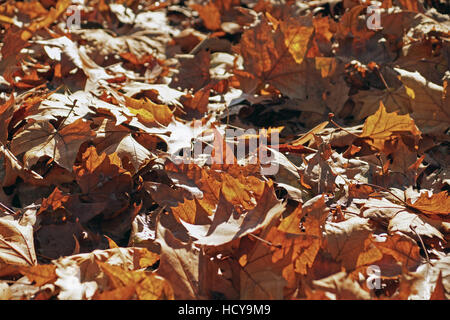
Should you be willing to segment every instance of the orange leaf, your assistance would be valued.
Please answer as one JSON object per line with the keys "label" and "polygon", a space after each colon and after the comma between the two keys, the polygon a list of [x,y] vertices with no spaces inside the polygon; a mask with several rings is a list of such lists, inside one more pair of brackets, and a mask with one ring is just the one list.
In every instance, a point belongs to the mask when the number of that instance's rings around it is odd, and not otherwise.
{"label": "orange leaf", "polygon": [[432,294],[431,295],[430,300],[447,300],[445,293],[445,288],[443,284],[442,273],[442,271],[440,271],[439,274],[438,279],[437,279],[435,288]]}
{"label": "orange leaf", "polygon": [[20,268],[20,272],[25,276],[37,286],[39,287],[45,285],[43,284],[52,283],[57,280],[57,276],[55,271],[57,267],[54,265],[34,265],[36,266],[24,267]]}
{"label": "orange leaf", "polygon": [[210,2],[209,1],[206,5],[194,4],[190,7],[198,12],[200,17],[203,21],[204,24],[206,28],[213,31],[217,30],[221,28],[221,16],[219,10],[214,3]]}
{"label": "orange leaf", "polygon": [[399,262],[401,263],[404,268],[409,269],[413,269],[418,266],[422,259],[420,255],[420,249],[417,245],[407,238],[403,237],[399,234],[395,234],[387,238],[385,242],[373,242],[384,254],[388,254],[395,258]]}
{"label": "orange leaf", "polygon": [[[284,94],[292,98],[304,98],[305,94],[299,84],[305,83],[305,69],[302,62],[306,53],[306,45],[313,30],[313,27],[291,20],[281,23],[282,27],[275,30],[270,26],[266,18],[263,17],[258,25],[244,32],[239,45],[234,48],[241,54],[244,60],[244,70],[251,76],[258,80],[260,85],[270,84],[277,88]],[[258,83],[254,83],[255,89]]]}
{"label": "orange leaf", "polygon": [[385,141],[389,140],[393,134],[407,133],[412,135],[415,137],[419,137],[421,133],[415,124],[408,114],[404,115],[398,115],[397,112],[388,113],[385,108],[382,102],[380,100],[380,106],[377,112],[366,119],[363,127],[363,131],[359,137],[371,139],[370,144],[379,150],[384,150],[384,145]]}
{"label": "orange leaf", "polygon": [[412,204],[411,198],[407,200],[408,205],[418,210],[426,216],[431,219],[440,220],[448,222],[450,221],[450,199],[446,190],[439,193],[429,196],[427,192],[421,194],[419,198]]}

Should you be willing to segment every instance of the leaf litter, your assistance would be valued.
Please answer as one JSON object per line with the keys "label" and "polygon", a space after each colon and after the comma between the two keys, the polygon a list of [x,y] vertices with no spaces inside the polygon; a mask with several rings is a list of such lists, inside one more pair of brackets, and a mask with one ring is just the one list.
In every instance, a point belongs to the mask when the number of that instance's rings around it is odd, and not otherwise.
{"label": "leaf litter", "polygon": [[[447,4],[430,1],[380,1],[380,27],[369,29],[368,1],[285,1],[170,0],[151,4],[146,1],[84,1],[54,0],[29,2],[11,1],[0,5],[1,62],[0,69],[0,299],[105,299],[109,300],[150,299],[448,299],[450,295],[449,251],[450,227],[448,134],[450,125],[449,64],[450,27]],[[370,276],[375,267],[379,272],[375,283]]]}

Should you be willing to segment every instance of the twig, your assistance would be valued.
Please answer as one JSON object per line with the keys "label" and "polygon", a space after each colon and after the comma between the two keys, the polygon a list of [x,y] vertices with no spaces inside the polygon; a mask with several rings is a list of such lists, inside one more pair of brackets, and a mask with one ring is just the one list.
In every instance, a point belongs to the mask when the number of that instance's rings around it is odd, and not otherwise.
{"label": "twig", "polygon": [[276,248],[280,249],[283,247],[280,244],[276,245],[271,242],[261,238],[261,237],[255,235],[251,233],[248,235],[251,236],[256,239],[260,241],[269,246],[275,247]]}
{"label": "twig", "polygon": [[359,136],[349,131],[335,122],[333,119],[334,115],[334,113],[330,113],[328,114],[329,120],[330,122],[340,129],[349,134],[357,138],[359,138]]}
{"label": "twig", "polygon": [[7,206],[5,205],[1,202],[0,201],[0,205],[1,209],[9,213],[14,215],[15,213],[15,211],[14,211]]}
{"label": "twig", "polygon": [[434,266],[433,265],[430,260],[425,246],[421,236],[419,235],[415,229],[418,226],[415,226],[409,225],[410,228],[419,239],[420,242],[426,257],[427,263],[432,266]]}

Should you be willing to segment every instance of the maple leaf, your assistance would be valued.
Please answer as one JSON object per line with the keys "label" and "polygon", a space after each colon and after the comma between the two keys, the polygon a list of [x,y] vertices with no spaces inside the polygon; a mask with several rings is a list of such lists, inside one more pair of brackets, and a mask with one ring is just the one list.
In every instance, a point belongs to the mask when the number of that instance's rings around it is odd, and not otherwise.
{"label": "maple leaf", "polygon": [[385,242],[376,242],[375,244],[384,254],[388,254],[394,257],[401,265],[407,269],[414,270],[419,264],[421,260],[420,254],[419,252],[420,250],[418,246],[410,240],[398,234],[395,234],[387,238]]}
{"label": "maple leaf", "polygon": [[119,266],[124,269],[131,271],[142,269],[153,265],[159,259],[159,255],[151,252],[144,248],[115,248],[106,250],[95,250],[89,253],[78,254],[60,258],[52,261],[56,268],[57,279],[54,284],[58,287],[60,291],[58,295],[58,299],[67,299],[71,300],[90,299],[94,297],[98,289],[103,289],[107,281],[101,271],[99,264],[104,263],[114,266]]}
{"label": "maple leaf", "polygon": [[77,176],[77,181],[82,191],[87,194],[101,188],[103,194],[112,193],[119,193],[124,190],[128,189],[131,182],[131,174],[121,167],[121,162],[118,156],[114,153],[110,155],[103,153],[99,155],[94,147],[90,147],[82,154],[82,165],[74,167],[74,171]]}
{"label": "maple leaf", "polygon": [[[279,260],[275,263],[272,260],[271,250],[269,246],[270,242],[256,240],[254,247],[244,251],[245,253],[240,257],[239,261],[240,267],[239,278],[240,299],[282,299],[284,289],[288,284],[287,277],[292,283],[292,278],[296,279],[294,273],[290,266],[291,262],[289,254],[286,258]],[[270,230],[274,230],[273,222],[258,235],[259,239],[265,240],[270,234]]]}
{"label": "maple leaf", "polygon": [[0,217],[0,269],[2,269],[9,265],[20,266],[31,266],[36,264],[36,255],[34,247],[33,230],[32,225],[21,225],[18,220],[11,219],[12,217],[3,216],[5,217]]}
{"label": "maple leaf", "polygon": [[157,231],[156,242],[160,244],[161,248],[161,257],[160,264],[157,270],[157,274],[168,280],[172,286],[175,299],[197,299],[201,297],[200,288],[203,285],[199,282],[200,278],[200,252],[191,244],[185,244],[175,238],[171,231],[164,226],[160,221],[157,227]]}
{"label": "maple leaf", "polygon": [[193,242],[200,245],[211,245],[218,246],[244,236],[261,228],[268,224],[284,211],[284,207],[276,198],[273,189],[273,187],[266,185],[263,195],[257,205],[246,213],[238,214],[230,208],[230,204],[226,200],[224,196],[219,200],[218,206],[210,224],[197,225],[186,223],[181,221],[183,225],[188,231],[190,235],[197,239]]}
{"label": "maple leaf", "polygon": [[[130,299],[132,295],[129,291],[129,288],[133,288],[133,290],[139,300],[160,300],[173,299],[173,294],[172,289],[165,279],[156,275],[143,271],[130,271],[120,266],[110,265],[107,263],[101,262],[97,262],[100,268],[105,274],[108,277],[111,284],[111,290],[105,290],[97,296],[100,299],[104,299],[112,295],[116,296],[121,294],[123,299]],[[108,291],[116,290],[112,294]],[[120,291],[116,291],[118,289],[123,289]]]}
{"label": "maple leaf", "polygon": [[177,206],[170,208],[175,217],[176,218],[191,224],[209,224],[210,220],[209,216],[211,213],[205,210],[200,202],[196,197],[192,200],[184,199],[184,201]]}
{"label": "maple leaf", "polygon": [[244,32],[240,44],[236,47],[236,51],[241,54],[244,60],[244,70],[254,76],[254,89],[261,84],[269,83],[291,98],[296,98],[305,99],[305,92],[299,84],[305,84],[305,67],[300,63],[303,59],[306,52],[305,45],[313,31],[313,27],[309,27],[290,21],[282,22],[280,28],[274,30],[264,17],[258,25]]}
{"label": "maple leaf", "polygon": [[194,4],[193,3],[192,8],[198,12],[200,17],[201,17],[206,28],[213,31],[221,28],[221,16],[219,10],[216,5],[212,2],[208,2],[206,5]]}
{"label": "maple leaf", "polygon": [[326,238],[327,244],[326,249],[332,255],[335,260],[342,262],[343,267],[347,270],[352,270],[357,266],[358,258],[363,250],[365,240],[369,237],[371,229],[368,224],[368,219],[364,219],[357,217],[353,217],[339,223],[328,222],[325,226]]}
{"label": "maple leaf", "polygon": [[[119,156],[122,161],[123,166],[131,172],[138,172],[141,167],[149,160],[152,158],[152,154],[147,147],[137,141],[129,129],[123,126],[117,126],[111,121],[105,119],[96,131],[97,133],[97,137],[94,141],[99,152],[103,152],[109,155],[115,153]],[[145,140],[140,138],[140,141],[149,141],[149,139]]]}
{"label": "maple leaf", "polygon": [[[222,172],[222,170],[207,170],[194,164],[182,165],[176,166],[169,162],[166,166],[168,172],[168,176],[174,180],[176,185],[191,192],[193,197],[197,198],[196,203],[202,207],[201,211],[206,211],[210,216],[216,207],[219,201],[221,193],[225,200],[232,204],[238,212],[254,208],[264,191],[265,187],[265,182],[255,176],[249,175],[239,169],[233,172],[232,166],[228,167],[228,172]],[[195,213],[188,208],[196,207],[193,200],[186,202],[187,207],[182,211],[191,212],[193,218]],[[194,184],[201,193],[193,193],[191,188]],[[188,221],[194,221],[190,217]],[[162,197],[156,195],[157,199]]]}
{"label": "maple leaf", "polygon": [[406,89],[404,96],[406,96],[408,105],[408,109],[415,122],[424,133],[437,132],[443,132],[450,127],[450,113],[448,110],[448,105],[445,105],[443,87],[435,84],[427,80],[418,72],[411,72],[397,68],[394,69],[401,75],[399,77],[401,81]]}
{"label": "maple leaf", "polygon": [[429,196],[426,192],[421,194],[419,198],[413,203],[412,203],[411,199],[407,199],[407,203],[413,208],[418,210],[422,213],[427,217],[433,219],[441,220],[446,222],[450,221],[450,198],[445,190],[439,193]]}
{"label": "maple leaf", "polygon": [[210,88],[211,87],[207,86],[197,91],[193,96],[189,95],[185,96],[182,97],[181,101],[185,107],[185,108],[194,110],[201,114],[207,113],[208,109],[208,105],[210,94]]}
{"label": "maple leaf", "polygon": [[391,113],[386,112],[386,110],[382,102],[380,102],[380,106],[377,112],[373,115],[367,118],[363,127],[363,131],[359,137],[368,138],[372,141],[370,143],[379,150],[385,150],[385,142],[390,139],[393,134],[401,134],[403,131],[415,137],[419,137],[421,133],[414,124],[414,120],[412,120],[408,114],[404,115],[399,115],[395,112]]}
{"label": "maple leaf", "polygon": [[165,105],[160,105],[153,102],[147,99],[142,100],[138,100],[124,96],[125,104],[132,113],[136,115],[139,120],[146,126],[153,126],[157,124],[167,126],[171,122],[172,118],[172,111]]}
{"label": "maple leaf", "polygon": [[274,262],[285,256],[285,252],[292,251],[292,258],[295,272],[302,274],[307,274],[308,269],[312,266],[323,240],[324,224],[329,212],[325,205],[325,201],[323,195],[319,195],[306,202],[301,206],[297,207],[289,216],[283,219],[277,229],[285,234],[277,236],[272,238],[269,233],[267,240],[271,242],[275,245],[272,249]]}
{"label": "maple leaf", "polygon": [[54,161],[67,170],[72,171],[72,167],[77,156],[79,148],[83,142],[87,141],[93,138],[95,134],[90,127],[90,122],[80,119],[70,124],[61,128],[55,128],[50,122],[31,122],[20,130],[14,137],[11,143],[11,149],[14,154],[18,155],[24,153],[24,167],[30,169],[41,157],[48,156],[54,159]]}
{"label": "maple leaf", "polygon": [[5,187],[10,186],[16,183],[16,179],[19,177],[28,183],[37,185],[44,184],[43,177],[38,174],[34,171],[25,169],[22,165],[12,153],[2,145],[0,145],[0,177],[1,185]]}
{"label": "maple leaf", "polygon": [[180,59],[180,64],[181,62],[179,73],[173,80],[169,85],[173,88],[180,87],[184,89],[192,89],[195,91],[197,91],[204,87],[209,83],[211,79],[210,74],[210,62],[211,56],[210,52],[205,50],[201,50],[194,56],[188,56]]}
{"label": "maple leaf", "polygon": [[51,265],[36,265],[28,267],[24,267],[20,268],[20,272],[25,276],[37,286],[39,287],[44,285],[48,283],[53,283],[57,280],[56,269],[55,265],[49,264]]}

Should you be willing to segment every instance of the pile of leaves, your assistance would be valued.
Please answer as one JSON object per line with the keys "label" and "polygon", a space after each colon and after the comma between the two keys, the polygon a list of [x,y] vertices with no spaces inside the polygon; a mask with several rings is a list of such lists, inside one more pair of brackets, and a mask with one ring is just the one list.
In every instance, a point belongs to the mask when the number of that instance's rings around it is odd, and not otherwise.
{"label": "pile of leaves", "polygon": [[[117,0],[32,0],[25,2],[9,0],[0,4],[0,299],[448,299],[450,295],[450,216],[449,181],[450,73],[450,29],[448,1],[386,0],[380,1],[380,28],[367,28],[369,1],[347,0],[293,1],[249,0],[169,0],[163,1]],[[277,168],[275,174],[263,174],[266,164],[257,157],[263,149]],[[236,144],[247,145],[245,154],[234,151]],[[271,141],[272,133],[279,135],[279,141]],[[231,129],[237,134],[233,138],[226,134]]]}

